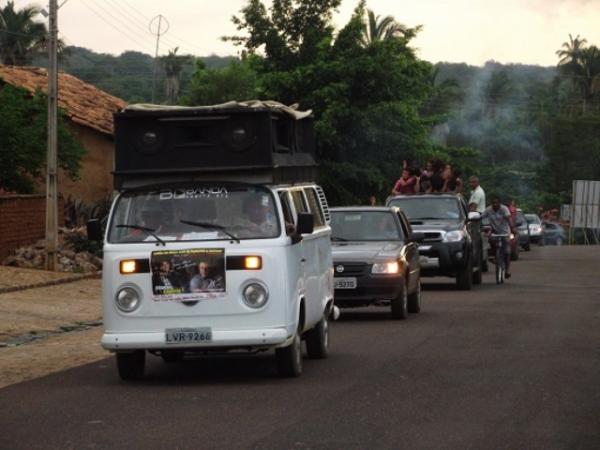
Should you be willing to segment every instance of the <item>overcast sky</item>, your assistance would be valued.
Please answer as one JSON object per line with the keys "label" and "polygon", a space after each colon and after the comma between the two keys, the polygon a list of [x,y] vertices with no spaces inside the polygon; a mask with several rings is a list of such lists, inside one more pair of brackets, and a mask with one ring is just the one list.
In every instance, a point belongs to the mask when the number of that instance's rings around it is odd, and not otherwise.
{"label": "overcast sky", "polygon": [[[399,21],[409,26],[423,25],[423,30],[413,43],[422,58],[434,62],[442,61],[463,62],[479,65],[491,59],[504,63],[521,63],[547,65],[556,65],[555,51],[568,39],[568,33],[587,38],[588,42],[600,45],[600,0],[370,0],[366,5],[380,15],[392,15]],[[176,46],[180,47],[179,53],[190,53],[201,56],[212,54],[225,55],[237,54],[238,50],[230,44],[220,40],[220,36],[236,34],[230,18],[247,2],[242,0],[67,0],[59,11],[59,28],[61,37],[67,44],[85,47],[100,52],[119,54],[128,49],[154,54],[156,40],[148,30],[150,20],[160,14],[168,20],[170,28],[161,38],[159,54],[163,54]],[[358,1],[342,0],[342,6],[333,19],[338,28],[346,23]],[[47,1],[15,0],[16,8],[34,4],[45,6]],[[6,0],[0,0],[0,6],[6,5]]]}

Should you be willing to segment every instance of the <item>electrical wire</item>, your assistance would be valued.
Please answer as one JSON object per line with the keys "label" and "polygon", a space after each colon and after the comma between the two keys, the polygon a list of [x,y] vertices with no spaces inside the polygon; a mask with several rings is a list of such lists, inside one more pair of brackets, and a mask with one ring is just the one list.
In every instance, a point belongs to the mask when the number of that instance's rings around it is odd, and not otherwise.
{"label": "electrical wire", "polygon": [[140,42],[137,38],[133,37],[114,24],[103,15],[97,11],[94,7],[87,3],[87,0],[81,0],[81,3],[86,7],[100,19],[116,31],[131,41],[136,43],[137,45],[145,50],[151,54],[153,53],[152,47],[147,47],[147,44]]}

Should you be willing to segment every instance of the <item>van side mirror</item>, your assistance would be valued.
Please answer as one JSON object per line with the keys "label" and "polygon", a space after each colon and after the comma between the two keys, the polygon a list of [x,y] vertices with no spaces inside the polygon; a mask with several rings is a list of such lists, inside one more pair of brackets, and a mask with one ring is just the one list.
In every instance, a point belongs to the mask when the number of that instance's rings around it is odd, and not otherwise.
{"label": "van side mirror", "polygon": [[100,220],[96,219],[92,219],[87,222],[86,229],[87,227],[87,232],[88,240],[93,241],[102,241],[103,237],[102,235],[101,224]]}
{"label": "van side mirror", "polygon": [[299,235],[306,234],[311,234],[314,230],[314,218],[312,213],[299,213],[297,220],[297,232]]}

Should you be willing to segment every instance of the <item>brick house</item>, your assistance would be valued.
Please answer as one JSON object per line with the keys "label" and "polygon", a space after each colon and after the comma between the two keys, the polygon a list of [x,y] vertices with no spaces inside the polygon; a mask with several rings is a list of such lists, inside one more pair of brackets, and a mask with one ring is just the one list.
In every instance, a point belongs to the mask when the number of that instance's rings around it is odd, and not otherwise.
{"label": "brick house", "polygon": [[[79,199],[86,203],[93,202],[106,198],[113,190],[112,172],[114,164],[113,113],[125,107],[127,103],[123,100],[109,94],[68,74],[60,72],[58,77],[59,105],[66,113],[68,124],[72,132],[87,152],[82,161],[79,181],[72,181],[61,171],[59,175],[59,192],[65,198]],[[47,89],[47,74],[46,69],[32,67],[0,66],[0,90],[5,83],[34,93],[38,88],[44,93]],[[45,182],[40,182],[37,187],[40,194],[45,192]]]}

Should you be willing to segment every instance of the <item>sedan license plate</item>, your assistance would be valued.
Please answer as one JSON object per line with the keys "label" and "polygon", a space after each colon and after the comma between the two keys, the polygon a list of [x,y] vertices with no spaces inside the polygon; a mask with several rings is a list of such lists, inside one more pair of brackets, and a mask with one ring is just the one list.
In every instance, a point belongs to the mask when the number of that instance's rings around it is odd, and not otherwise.
{"label": "sedan license plate", "polygon": [[344,278],[334,278],[334,289],[356,289],[357,285],[357,279],[354,277],[346,277]]}
{"label": "sedan license plate", "polygon": [[212,329],[209,327],[203,327],[199,328],[174,328],[165,330],[165,337],[167,345],[168,344],[203,343],[207,343],[212,341]]}
{"label": "sedan license plate", "polygon": [[438,268],[439,266],[439,258],[430,257],[422,255],[420,257],[420,266],[423,268]]}

